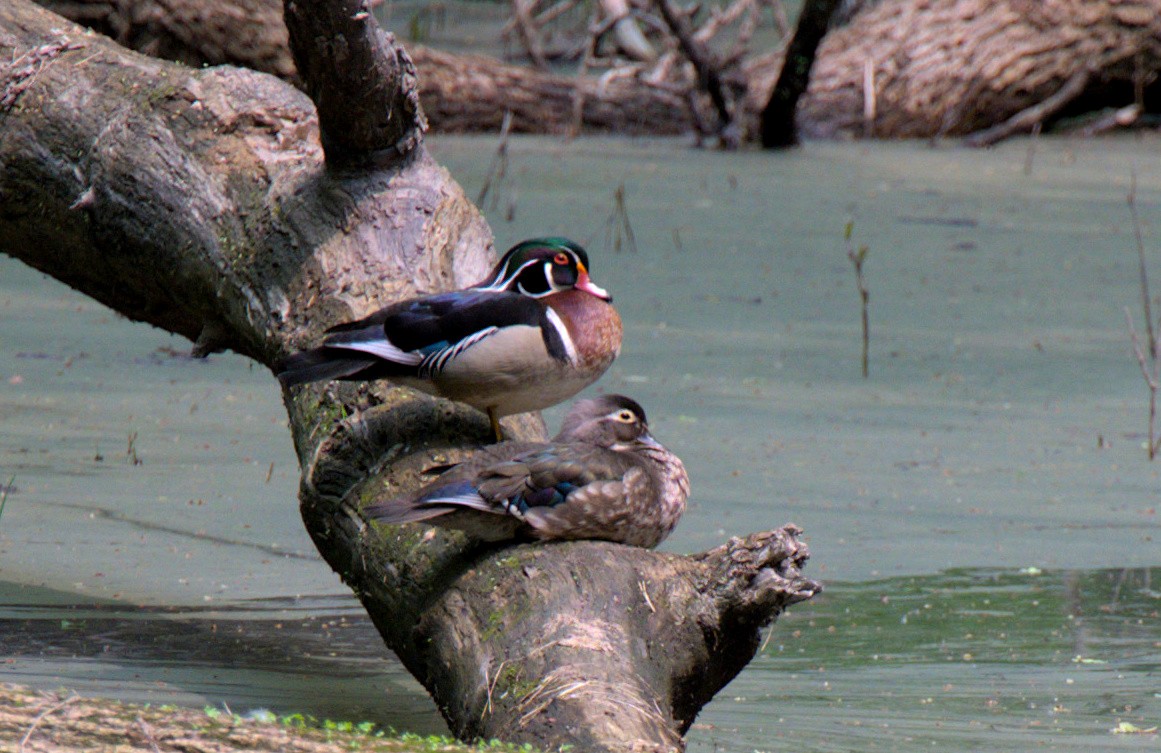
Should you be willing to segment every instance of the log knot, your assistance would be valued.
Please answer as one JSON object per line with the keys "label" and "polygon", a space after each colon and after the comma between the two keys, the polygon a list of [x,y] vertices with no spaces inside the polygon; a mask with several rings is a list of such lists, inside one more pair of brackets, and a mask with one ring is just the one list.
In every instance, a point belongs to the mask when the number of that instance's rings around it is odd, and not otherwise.
{"label": "log knot", "polygon": [[794,524],[788,524],[779,529],[752,534],[744,538],[732,538],[725,544],[696,556],[707,568],[707,577],[702,589],[712,594],[720,612],[732,615],[733,619],[762,626],[768,625],[788,606],[811,598],[822,590],[822,584],[801,575],[801,569],[810,556],[808,547],[797,539],[803,530]]}

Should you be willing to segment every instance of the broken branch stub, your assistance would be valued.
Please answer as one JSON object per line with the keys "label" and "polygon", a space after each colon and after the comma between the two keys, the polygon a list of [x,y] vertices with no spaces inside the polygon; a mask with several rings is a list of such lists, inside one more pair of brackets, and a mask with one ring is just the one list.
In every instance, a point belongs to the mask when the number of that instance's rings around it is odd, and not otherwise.
{"label": "broken branch stub", "polygon": [[309,96],[317,106],[322,144],[330,166],[348,167],[354,164],[392,165],[413,152],[427,127],[420,103],[415,66],[406,51],[395,43],[393,36],[383,31],[373,17],[369,0],[331,0],[322,3],[311,0],[284,0],[284,17],[294,61]]}

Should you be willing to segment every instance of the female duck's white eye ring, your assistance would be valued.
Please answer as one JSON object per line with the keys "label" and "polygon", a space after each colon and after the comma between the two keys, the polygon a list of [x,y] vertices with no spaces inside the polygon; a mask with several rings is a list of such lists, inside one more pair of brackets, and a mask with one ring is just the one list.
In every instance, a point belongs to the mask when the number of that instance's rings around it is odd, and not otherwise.
{"label": "female duck's white eye ring", "polygon": [[632,412],[628,410],[623,410],[617,414],[617,419],[622,422],[626,423],[630,423],[634,421],[634,416]]}

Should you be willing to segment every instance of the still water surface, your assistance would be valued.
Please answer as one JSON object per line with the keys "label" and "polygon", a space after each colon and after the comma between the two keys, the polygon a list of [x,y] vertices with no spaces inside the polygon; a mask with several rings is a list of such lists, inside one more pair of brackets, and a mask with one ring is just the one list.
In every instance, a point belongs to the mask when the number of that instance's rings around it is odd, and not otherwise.
{"label": "still water surface", "polygon": [[[1161,140],[1129,137],[1090,141],[1043,139],[980,152],[918,144],[812,144],[787,156],[693,151],[681,140],[515,138],[507,177],[484,205],[501,247],[534,235],[564,234],[590,247],[596,281],[612,291],[627,326],[623,355],[595,389],[628,393],[644,403],[656,434],[686,460],[695,486],[690,511],[664,548],[685,553],[791,520],[803,526],[814,555],[807,571],[829,590],[783,617],[755,662],[704,712],[690,735],[691,750],[912,750],[1155,749],[1157,736],[1110,733],[1122,720],[1144,728],[1161,724],[1161,541],[1157,468],[1145,458],[1146,390],[1127,342],[1123,306],[1137,306],[1136,248],[1125,197],[1134,170],[1145,246],[1161,261]],[[444,730],[424,692],[384,650],[351,597],[316,555],[301,528],[294,498],[297,475],[278,390],[270,374],[235,355],[189,360],[187,343],[120,317],[7,258],[0,259],[0,484],[11,485],[0,523],[0,668],[3,680],[131,699],[369,719],[422,733]],[[435,137],[430,148],[474,196],[484,183],[496,139]],[[854,219],[854,243],[868,245],[871,333],[870,378],[859,373],[859,302],[842,235]],[[636,248],[617,242],[615,189],[623,185]]]}

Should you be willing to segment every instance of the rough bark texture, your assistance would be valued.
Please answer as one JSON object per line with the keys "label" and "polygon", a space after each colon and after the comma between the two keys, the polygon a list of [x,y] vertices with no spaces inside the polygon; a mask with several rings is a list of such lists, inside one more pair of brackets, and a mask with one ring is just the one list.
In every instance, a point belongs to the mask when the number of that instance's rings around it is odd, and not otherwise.
{"label": "rough bark texture", "polygon": [[[1079,73],[1089,71],[1088,86],[1075,100],[1090,109],[1131,104],[1135,79],[1145,82],[1150,93],[1158,90],[1154,75],[1161,70],[1161,0],[880,0],[825,37],[797,114],[800,133],[808,137],[854,137],[869,131],[881,137],[923,137],[964,134],[1004,122],[1064,88]],[[445,131],[498,130],[507,108],[514,110],[513,130],[563,134],[575,128],[632,133],[680,133],[695,129],[683,99],[629,75],[574,79],[508,65],[480,56],[458,56],[411,46],[422,83],[422,102],[434,129]],[[47,6],[152,52],[195,63],[235,62],[286,76],[292,68],[277,0],[244,0],[253,23],[239,23],[234,5],[206,0],[42,0]],[[782,68],[782,52],[755,57],[746,64],[748,87],[738,119],[757,137],[759,119]],[[869,62],[876,117],[869,130],[864,120],[864,78]],[[576,123],[573,102],[582,101],[581,123]],[[1150,110],[1157,111],[1156,94],[1149,94]]]}
{"label": "rough bark texture", "polygon": [[[407,75],[399,76],[400,96],[350,101],[352,129],[372,136],[341,146],[341,170],[324,162],[313,106],[303,93],[266,74],[226,67],[194,70],[134,54],[22,0],[0,3],[0,69],[0,251],[24,260],[129,316],[194,339],[202,353],[229,347],[267,365],[337,321],[357,317],[406,295],[467,285],[481,278],[495,259],[488,227],[446,172],[428,157],[419,138],[400,141],[376,125],[382,101],[391,101],[405,132],[418,132]],[[312,384],[286,396],[291,426],[303,471],[301,506],[304,522],[322,554],[360,597],[388,645],[430,690],[457,735],[529,740],[550,748],[583,740],[588,750],[673,750],[701,705],[752,657],[760,632],[786,605],[811,596],[819,587],[797,572],[807,555],[792,527],[759,535],[695,557],[678,557],[599,543],[485,549],[420,526],[371,528],[357,513],[363,504],[417,485],[421,469],[455,459],[490,436],[488,419],[469,408],[387,385]],[[338,35],[330,46],[313,40],[297,51],[300,60],[341,50],[355,60],[373,48],[400,61],[386,39],[333,18],[307,22]],[[506,420],[514,437],[542,435],[538,416]],[[346,14],[352,9],[344,1],[303,5],[302,12]],[[336,67],[303,64],[310,92]]]}
{"label": "rough bark texture", "polygon": [[[499,131],[506,111],[513,113],[511,130],[564,135],[575,131],[602,131],[630,134],[677,134],[689,131],[692,127],[685,99],[671,92],[643,84],[631,76],[584,77],[580,79],[532,70],[476,55],[457,55],[417,46],[412,50],[420,72],[422,102],[433,128],[444,132]],[[580,103],[580,118],[578,123],[575,112],[578,99]]]}
{"label": "rough bark texture", "polygon": [[816,137],[848,136],[863,133],[863,69],[867,60],[873,65],[877,117],[873,125],[874,134],[895,137],[922,137],[965,134],[1002,122],[1056,93],[1083,70],[1092,73],[1087,91],[1093,108],[1131,104],[1134,76],[1161,72],[1161,0],[882,0],[827,36],[819,52],[809,92],[798,114],[804,135]]}
{"label": "rough bark texture", "polygon": [[414,66],[405,51],[395,45],[393,37],[383,32],[370,14],[368,0],[333,0],[337,12],[325,14],[316,12],[311,0],[286,2],[284,16],[295,64],[308,94],[317,107],[321,141],[326,152],[327,165],[341,167],[371,159],[388,165],[413,152],[426,127],[419,103]]}
{"label": "rough bark texture", "polygon": [[[483,56],[450,54],[410,43],[408,49],[420,75],[422,108],[433,127],[442,131],[498,131],[507,110],[513,111],[512,131],[568,134],[576,124],[575,103],[581,101],[581,126],[588,129],[628,133],[681,133],[689,129],[688,109],[682,98],[664,90],[643,85],[633,77],[585,78],[581,80],[507,64]],[[282,18],[281,0],[246,0],[242,3],[205,0],[123,0],[114,4],[106,0],[39,0],[43,6],[108,35],[132,48],[196,66],[229,63],[252,67],[299,83]]]}
{"label": "rough bark texture", "polygon": [[787,49],[785,59],[790,63],[781,66],[778,79],[761,114],[760,139],[763,148],[789,147],[798,143],[796,116],[798,102],[806,91],[818,47],[827,31],[831,18],[841,0],[808,0],[804,3],[795,33]]}

